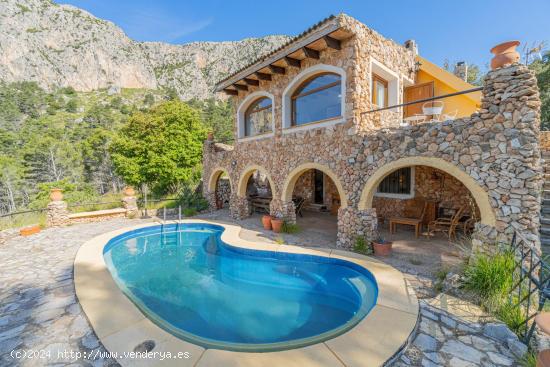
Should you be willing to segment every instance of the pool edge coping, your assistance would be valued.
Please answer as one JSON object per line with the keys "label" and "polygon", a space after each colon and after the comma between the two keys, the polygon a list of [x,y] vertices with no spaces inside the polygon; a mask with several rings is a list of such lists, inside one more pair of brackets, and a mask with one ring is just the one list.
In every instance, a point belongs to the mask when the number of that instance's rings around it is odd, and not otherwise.
{"label": "pool edge coping", "polygon": [[[103,250],[108,241],[118,235],[134,230],[158,225],[161,223],[145,223],[114,230],[92,238],[80,247],[74,261],[74,276],[75,292],[87,318],[99,339],[109,352],[130,352],[138,344],[148,339],[155,340],[157,347],[152,351],[177,353],[186,351],[190,353],[190,359],[146,360],[144,365],[181,365],[185,363],[199,367],[215,365],[221,360],[228,365],[232,365],[231,360],[257,360],[266,362],[265,358],[282,364],[282,360],[299,361],[300,366],[334,365],[357,366],[366,365],[373,366],[384,365],[395,358],[411,340],[417,325],[419,314],[419,305],[414,290],[407,283],[402,273],[391,266],[373,258],[337,249],[311,248],[246,240],[240,237],[242,226],[200,219],[188,219],[179,221],[170,221],[165,223],[197,223],[217,225],[224,228],[221,239],[229,245],[241,248],[336,258],[349,261],[359,265],[372,273],[378,285],[378,301],[366,317],[348,331],[332,339],[305,347],[282,351],[261,353],[237,352],[204,348],[177,338],[162,329],[147,318],[123,293],[113,279],[104,261]],[[135,365],[135,360],[116,358],[121,365]]]}

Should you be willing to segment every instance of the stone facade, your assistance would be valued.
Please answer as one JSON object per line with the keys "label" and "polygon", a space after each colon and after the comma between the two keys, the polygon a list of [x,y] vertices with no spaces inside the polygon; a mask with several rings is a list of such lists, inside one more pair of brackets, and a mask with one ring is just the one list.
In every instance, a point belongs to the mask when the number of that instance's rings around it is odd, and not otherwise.
{"label": "stone facade", "polygon": [[[367,113],[375,108],[370,101],[372,58],[398,76],[401,97],[404,82],[415,78],[414,52],[381,36],[352,18],[341,14],[340,25],[353,36],[341,42],[341,50],[328,49],[321,52],[319,59],[304,59],[301,68],[287,68],[285,74],[273,74],[271,81],[260,81],[258,86],[249,86],[248,92],[241,91],[232,99],[238,108],[248,95],[257,91],[268,91],[274,98],[274,135],[256,139],[238,140],[237,125],[235,129],[236,145],[232,147],[210,141],[204,144],[203,173],[206,182],[224,170],[232,182],[232,193],[238,192],[239,178],[248,173],[251,166],[262,168],[272,182],[273,200],[271,204],[271,214],[289,221],[295,220],[291,196],[297,177],[306,169],[319,169],[332,178],[339,194],[342,204],[338,212],[338,246],[351,247],[358,236],[370,236],[377,227],[377,217],[372,196],[383,176],[398,168],[417,165],[436,168],[454,177],[470,191],[480,211],[480,221],[476,227],[480,232],[509,236],[515,231],[522,231],[534,241],[538,241],[540,198],[542,183],[539,144],[540,100],[534,75],[523,65],[513,65],[489,72],[484,81],[482,109],[469,117],[442,122],[431,122],[413,126],[399,127],[401,113],[388,111]],[[337,67],[345,72],[345,108],[342,121],[334,124],[283,129],[283,107],[284,91],[290,83],[312,67],[322,68],[321,64]],[[247,198],[232,194],[231,213],[238,219],[249,212]],[[208,185],[204,196],[211,201],[213,186]]]}

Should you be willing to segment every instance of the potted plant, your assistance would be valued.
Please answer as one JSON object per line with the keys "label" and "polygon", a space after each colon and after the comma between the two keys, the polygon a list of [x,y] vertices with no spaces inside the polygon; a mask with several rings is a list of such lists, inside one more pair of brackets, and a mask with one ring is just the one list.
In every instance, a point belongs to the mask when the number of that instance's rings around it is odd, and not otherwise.
{"label": "potted plant", "polygon": [[63,198],[62,189],[58,188],[52,188],[50,191],[50,199],[53,201],[61,201]]}
{"label": "potted plant", "polygon": [[269,215],[263,215],[262,218],[262,222],[264,229],[269,230],[273,229],[272,228],[272,223],[271,225],[272,217]]}
{"label": "potted plant", "polygon": [[390,241],[385,240],[378,232],[375,232],[374,235],[372,242],[372,246],[374,253],[375,256],[386,256],[391,254],[392,250],[392,242]]}
{"label": "potted plant", "polygon": [[493,47],[493,48],[489,51],[495,55],[491,61],[491,67],[493,70],[502,66],[519,62],[520,58],[520,54],[516,51],[516,47],[521,43],[515,40],[502,43]]}
{"label": "potted plant", "polygon": [[271,225],[274,232],[279,233],[281,232],[283,224],[283,220],[278,218],[271,218]]}
{"label": "potted plant", "polygon": [[133,187],[134,186],[126,186],[123,191],[124,196],[129,197],[133,197],[135,195],[135,191]]}

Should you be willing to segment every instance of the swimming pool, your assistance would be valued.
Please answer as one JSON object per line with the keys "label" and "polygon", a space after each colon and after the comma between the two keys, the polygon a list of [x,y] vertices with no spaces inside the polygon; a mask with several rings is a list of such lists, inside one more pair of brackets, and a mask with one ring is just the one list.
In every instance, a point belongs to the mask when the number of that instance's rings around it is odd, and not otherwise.
{"label": "swimming pool", "polygon": [[378,289],[372,274],[359,265],[335,258],[270,251],[252,250],[230,246],[220,239],[225,228],[213,224],[195,223],[182,223],[142,228],[127,232],[111,239],[104,248],[103,253],[106,265],[118,286],[151,321],[179,338],[209,348],[243,351],[262,352],[297,348],[332,338],[348,330],[364,318],[376,303]]}

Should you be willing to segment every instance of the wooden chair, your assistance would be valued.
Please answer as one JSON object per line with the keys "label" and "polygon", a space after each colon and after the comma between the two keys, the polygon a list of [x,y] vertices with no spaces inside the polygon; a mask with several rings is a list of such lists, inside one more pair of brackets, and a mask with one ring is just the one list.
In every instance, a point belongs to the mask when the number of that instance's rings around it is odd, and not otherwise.
{"label": "wooden chair", "polygon": [[389,223],[390,234],[395,233],[397,224],[408,225],[414,226],[415,230],[415,236],[417,239],[422,228],[422,224],[427,210],[428,202],[424,202],[423,208],[420,217],[416,218],[410,217],[396,217],[390,218]]}
{"label": "wooden chair", "polygon": [[304,198],[300,197],[299,197],[294,200],[295,208],[295,213],[301,217],[303,217],[303,215],[302,211],[304,206],[305,200]]}
{"label": "wooden chair", "polygon": [[451,218],[439,218],[433,221],[428,224],[428,230],[426,234],[427,237],[433,236],[436,232],[440,232],[447,233],[449,240],[450,240],[456,237],[456,228],[459,224],[459,222],[466,208],[465,206],[461,206],[455,213]]}

